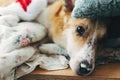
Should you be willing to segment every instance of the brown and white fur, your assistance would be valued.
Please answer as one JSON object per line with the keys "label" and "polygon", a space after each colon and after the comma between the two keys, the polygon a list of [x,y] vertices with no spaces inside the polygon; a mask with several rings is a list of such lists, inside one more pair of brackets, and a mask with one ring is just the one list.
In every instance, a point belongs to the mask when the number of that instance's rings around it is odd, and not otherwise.
{"label": "brown and white fur", "polygon": [[[73,1],[71,0],[58,0],[53,4],[51,5],[43,11],[37,19],[37,21],[44,25],[48,28],[49,33],[49,37],[57,44],[58,44],[67,50],[68,54],[70,57],[70,61],[69,63],[72,70],[76,73],[80,75],[87,75],[91,73],[94,69],[95,65],[95,58],[97,46],[97,41],[104,35],[106,31],[105,27],[101,22],[97,20],[83,19],[76,19],[71,17],[71,11],[73,7]],[[64,5],[65,3],[65,7]]]}

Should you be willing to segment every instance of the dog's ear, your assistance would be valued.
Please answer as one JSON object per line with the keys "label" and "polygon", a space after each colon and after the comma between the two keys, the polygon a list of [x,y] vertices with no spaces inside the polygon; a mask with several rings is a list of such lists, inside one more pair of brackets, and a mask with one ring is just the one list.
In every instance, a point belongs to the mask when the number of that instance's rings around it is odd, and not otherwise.
{"label": "dog's ear", "polygon": [[99,39],[103,37],[104,36],[106,32],[106,28],[104,23],[99,22],[97,26],[98,26],[97,32],[97,36]]}
{"label": "dog's ear", "polygon": [[74,4],[75,0],[64,0],[64,6],[65,6],[67,10],[71,12],[73,10],[74,6]]}

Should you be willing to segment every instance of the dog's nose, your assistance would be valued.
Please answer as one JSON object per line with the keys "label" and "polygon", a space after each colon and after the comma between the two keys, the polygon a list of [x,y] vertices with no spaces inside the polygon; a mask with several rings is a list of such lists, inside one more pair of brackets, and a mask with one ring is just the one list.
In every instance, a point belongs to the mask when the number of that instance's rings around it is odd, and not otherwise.
{"label": "dog's nose", "polygon": [[92,72],[93,68],[92,64],[91,64],[86,60],[85,60],[81,62],[79,66],[80,66],[78,73],[80,75],[87,75]]}

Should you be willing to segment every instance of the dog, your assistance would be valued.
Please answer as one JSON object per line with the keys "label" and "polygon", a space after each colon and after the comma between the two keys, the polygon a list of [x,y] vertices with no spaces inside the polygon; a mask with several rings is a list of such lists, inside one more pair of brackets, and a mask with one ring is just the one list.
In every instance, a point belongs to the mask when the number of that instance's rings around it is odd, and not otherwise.
{"label": "dog", "polygon": [[50,39],[54,42],[67,50],[69,57],[70,55],[70,59],[69,63],[72,70],[74,72],[79,75],[88,75],[94,70],[95,66],[95,60],[97,53],[96,54],[97,48],[97,42],[103,37],[106,32],[106,28],[104,24],[99,20],[93,20],[85,18],[83,19],[76,19],[71,17],[71,13],[74,7],[74,0],[57,0],[56,2],[46,8],[40,15],[36,20],[40,23],[44,25],[48,30],[48,32]]}
{"label": "dog", "polygon": [[[71,17],[71,13],[74,7],[74,0],[56,0],[57,1],[55,3],[51,4],[51,2],[56,1],[54,0],[48,0],[48,1],[50,5],[41,13],[40,14],[36,20],[38,22],[44,25],[48,30],[48,34],[51,40],[62,47],[67,50],[68,54],[70,57],[70,61],[69,61],[71,69],[76,73],[79,75],[89,75],[94,70],[95,66],[95,59],[97,54],[97,49],[99,41],[100,40],[104,37],[107,32],[108,34],[112,33],[112,35],[106,37],[112,38],[110,37],[120,37],[119,35],[115,36],[117,35],[115,34],[120,34],[119,30],[120,30],[119,26],[120,18],[120,17],[116,19],[117,18],[111,18],[110,21],[109,26],[108,24],[110,31],[106,26],[103,20],[94,20],[85,18],[83,19],[76,19]],[[4,2],[0,2],[1,4],[0,4],[1,6],[5,6],[14,1],[16,0],[11,0]],[[113,28],[113,26],[115,27],[117,28]],[[117,23],[116,21],[117,19]],[[118,26],[117,24],[118,22]],[[116,25],[113,25],[114,24]]]}

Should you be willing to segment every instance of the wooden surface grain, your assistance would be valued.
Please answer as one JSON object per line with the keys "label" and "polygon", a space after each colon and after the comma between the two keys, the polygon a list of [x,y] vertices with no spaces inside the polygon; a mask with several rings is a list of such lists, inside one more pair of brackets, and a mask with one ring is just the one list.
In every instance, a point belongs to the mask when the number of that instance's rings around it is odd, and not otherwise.
{"label": "wooden surface grain", "polygon": [[37,69],[31,73],[19,79],[20,80],[120,80],[120,63],[110,63],[112,64],[101,65],[96,67],[93,73],[89,76],[79,76],[72,72],[70,68],[69,69],[61,70],[53,71],[49,71],[45,70]]}

